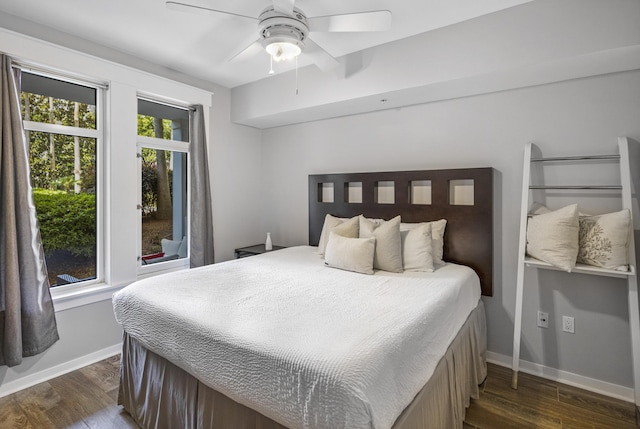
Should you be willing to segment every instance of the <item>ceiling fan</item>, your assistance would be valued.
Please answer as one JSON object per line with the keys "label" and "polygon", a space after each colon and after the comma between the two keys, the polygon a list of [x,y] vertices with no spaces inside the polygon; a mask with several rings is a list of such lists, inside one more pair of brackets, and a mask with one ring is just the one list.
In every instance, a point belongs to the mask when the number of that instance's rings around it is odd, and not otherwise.
{"label": "ceiling fan", "polygon": [[254,46],[262,46],[270,56],[273,62],[293,59],[303,52],[323,71],[331,70],[339,65],[338,61],[321,47],[309,38],[309,32],[358,32],[381,31],[387,30],[391,23],[391,12],[387,10],[379,10],[357,13],[352,13],[314,17],[307,17],[304,12],[295,6],[295,0],[275,0],[256,17],[249,16],[229,11],[176,0],[167,0],[166,4],[168,8],[190,12],[202,12],[207,11],[235,16],[252,20],[258,23],[258,33],[259,37],[256,41],[233,56],[230,60],[234,60],[251,52]]}

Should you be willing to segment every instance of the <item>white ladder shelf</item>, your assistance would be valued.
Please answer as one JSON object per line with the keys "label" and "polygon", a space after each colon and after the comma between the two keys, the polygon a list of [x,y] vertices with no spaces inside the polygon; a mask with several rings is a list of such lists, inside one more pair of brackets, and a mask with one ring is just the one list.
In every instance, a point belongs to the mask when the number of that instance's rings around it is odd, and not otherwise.
{"label": "white ladder shelf", "polygon": [[[634,388],[634,400],[636,407],[637,422],[640,426],[640,319],[635,247],[633,234],[635,229],[640,229],[640,213],[638,213],[638,200],[633,188],[634,183],[631,166],[637,166],[633,172],[637,174],[636,170],[640,170],[640,144],[625,137],[618,137],[619,154],[613,155],[556,157],[545,158],[531,156],[533,151],[538,149],[530,143],[525,146],[523,173],[522,200],[520,222],[516,294],[516,302],[514,326],[512,373],[512,388],[517,389],[520,358],[523,292],[525,267],[541,269],[557,269],[556,267],[526,255],[526,240],[527,218],[530,205],[531,190],[537,189],[602,190],[620,190],[622,200],[622,207],[630,210],[632,219],[631,238],[629,242],[629,255],[630,270],[625,272],[578,264],[572,272],[595,275],[623,278],[627,278],[628,294],[629,319],[631,338]],[[615,160],[619,161],[621,185],[609,186],[548,186],[531,184],[531,163],[595,161],[607,161]]]}

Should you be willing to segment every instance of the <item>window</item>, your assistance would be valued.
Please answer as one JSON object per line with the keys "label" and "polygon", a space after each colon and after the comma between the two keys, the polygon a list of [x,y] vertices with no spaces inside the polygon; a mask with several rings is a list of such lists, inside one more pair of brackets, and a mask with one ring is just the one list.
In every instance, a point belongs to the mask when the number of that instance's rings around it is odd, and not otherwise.
{"label": "window", "polygon": [[155,266],[161,262],[164,266],[171,261],[188,259],[188,216],[189,210],[188,181],[189,123],[190,118],[189,111],[185,108],[169,105],[140,98],[138,102],[138,151],[140,174],[140,224],[140,265],[144,267]]}
{"label": "window", "polygon": [[32,187],[51,287],[100,279],[99,249],[100,241],[99,227],[100,213],[99,155],[102,138],[100,101],[103,93],[100,88],[87,83],[72,82],[60,77],[23,71],[21,82],[22,116],[28,144]]}

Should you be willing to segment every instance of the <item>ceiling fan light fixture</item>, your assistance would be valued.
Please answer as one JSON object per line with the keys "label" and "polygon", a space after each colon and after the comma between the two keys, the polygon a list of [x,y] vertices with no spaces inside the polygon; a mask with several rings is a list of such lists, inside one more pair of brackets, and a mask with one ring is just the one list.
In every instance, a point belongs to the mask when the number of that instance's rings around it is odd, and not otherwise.
{"label": "ceiling fan light fixture", "polygon": [[309,29],[306,23],[306,18],[302,12],[294,8],[294,15],[285,15],[271,7],[267,7],[261,14],[259,18],[259,33],[262,39],[262,45],[266,51],[274,61],[281,61],[292,60],[302,53],[305,47],[304,42],[308,35]]}
{"label": "ceiling fan light fixture", "polygon": [[267,40],[265,44],[265,49],[274,61],[283,61],[290,60],[300,55],[304,46],[300,41],[293,41],[273,39],[274,40]]}

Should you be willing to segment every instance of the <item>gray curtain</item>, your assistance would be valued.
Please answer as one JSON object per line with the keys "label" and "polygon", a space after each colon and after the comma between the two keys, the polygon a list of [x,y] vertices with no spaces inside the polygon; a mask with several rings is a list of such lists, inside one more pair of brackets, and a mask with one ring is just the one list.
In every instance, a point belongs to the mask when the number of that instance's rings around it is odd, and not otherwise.
{"label": "gray curtain", "polygon": [[31,188],[27,144],[22,124],[19,92],[20,70],[12,71],[11,59],[0,53],[2,67],[0,89],[0,359],[0,365],[14,366],[21,363],[23,357],[36,355],[46,350],[59,339],[49,287],[47,272]]}
{"label": "gray curtain", "polygon": [[191,192],[190,241],[190,264],[192,268],[214,263],[214,252],[211,195],[209,175],[206,137],[203,106],[197,105],[192,113],[191,128],[191,182],[190,186]]}

